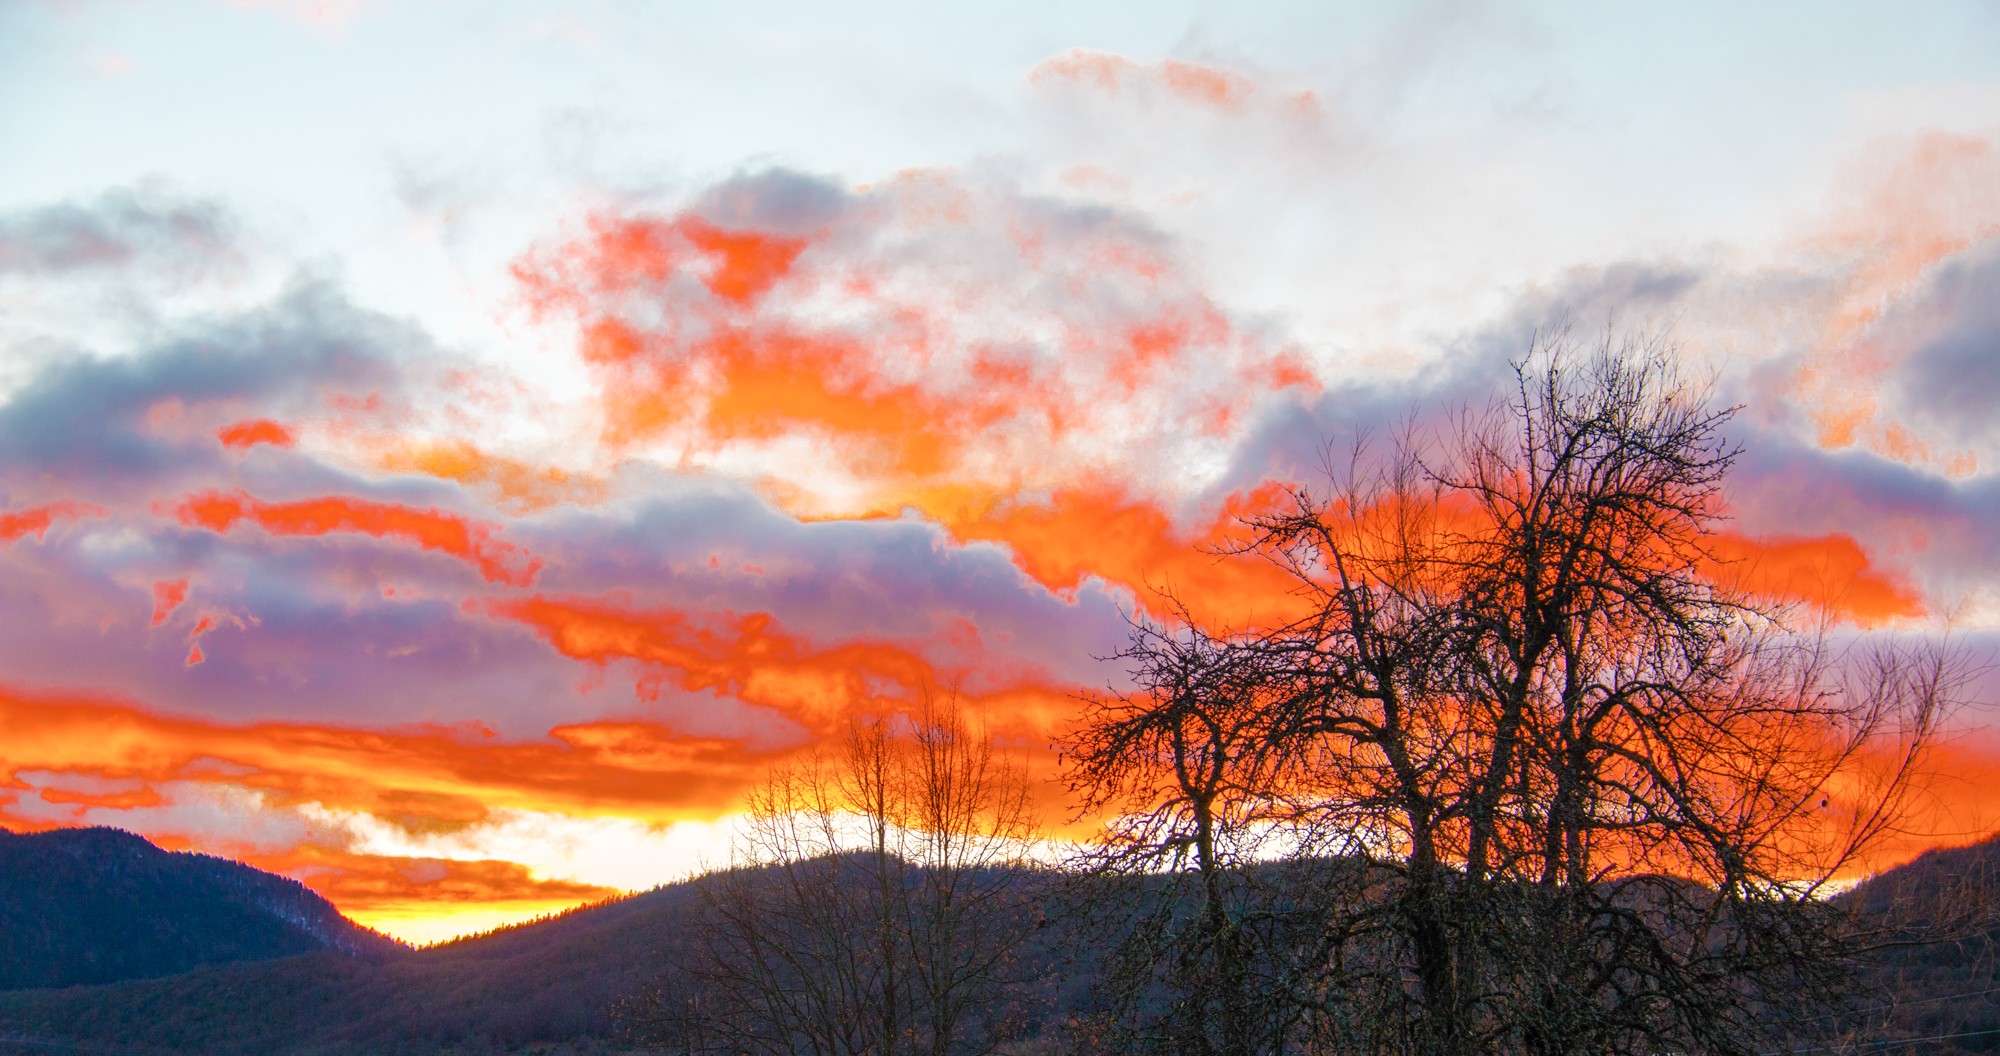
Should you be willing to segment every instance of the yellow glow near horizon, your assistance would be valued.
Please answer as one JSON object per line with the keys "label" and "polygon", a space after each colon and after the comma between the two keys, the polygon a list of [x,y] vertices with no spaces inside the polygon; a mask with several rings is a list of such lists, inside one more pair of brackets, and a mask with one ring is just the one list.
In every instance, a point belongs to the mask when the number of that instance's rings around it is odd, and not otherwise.
{"label": "yellow glow near horizon", "polygon": [[357,923],[417,947],[428,946],[477,935],[590,904],[587,900],[541,902],[520,901],[441,907],[434,904],[416,903],[352,911],[345,914]]}

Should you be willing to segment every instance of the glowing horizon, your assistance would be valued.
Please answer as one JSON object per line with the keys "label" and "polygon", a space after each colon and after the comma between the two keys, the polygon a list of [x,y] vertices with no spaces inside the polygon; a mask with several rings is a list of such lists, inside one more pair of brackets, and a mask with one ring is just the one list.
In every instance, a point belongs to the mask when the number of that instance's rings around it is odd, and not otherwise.
{"label": "glowing horizon", "polygon": [[[1841,638],[1949,633],[1986,652],[2000,633],[2000,15],[1973,1],[1907,17],[1871,9],[1774,8],[1747,22],[1720,6],[1611,16],[1587,4],[1469,4],[1337,12],[1298,7],[942,12],[845,20],[805,5],[678,12],[542,2],[55,1],[0,10],[0,461],[0,826],[107,825],[297,877],[364,925],[426,943],[681,878],[727,858],[727,822],[767,768],[836,738],[849,721],[949,689],[1044,778],[1058,773],[1048,743],[1083,692],[1115,687],[1127,613],[1161,610],[1163,588],[1213,626],[1256,624],[1295,603],[1268,564],[1215,554],[1251,515],[1318,481],[1326,450],[1487,402],[1537,333],[1662,335],[1729,406],[1742,448],[1715,548],[1745,588],[1826,613]],[[1933,813],[1893,854],[1985,835],[2000,757],[1989,736],[2000,683],[1989,671],[1939,758]],[[1053,780],[1040,798],[1052,823],[1068,818]]]}

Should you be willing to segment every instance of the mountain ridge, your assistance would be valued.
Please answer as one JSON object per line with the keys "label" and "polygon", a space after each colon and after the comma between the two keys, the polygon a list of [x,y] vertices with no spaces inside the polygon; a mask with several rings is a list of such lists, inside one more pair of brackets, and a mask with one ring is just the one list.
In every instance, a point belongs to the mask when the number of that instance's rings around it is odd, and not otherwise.
{"label": "mountain ridge", "polygon": [[272,959],[327,949],[348,956],[376,956],[404,948],[403,944],[348,920],[332,905],[299,882],[225,858],[193,852],[167,851],[125,830],[86,826],[20,834],[0,828],[0,990],[96,985],[172,975],[211,965]]}
{"label": "mountain ridge", "polygon": [[[273,960],[214,965],[171,976],[72,989],[0,992],[0,1053],[49,1051],[51,1046],[129,1056],[352,1053],[391,1056],[524,1052],[547,1056],[600,1056],[626,1049],[619,1039],[618,1003],[686,959],[704,880],[698,877],[433,946],[377,957],[357,957],[326,950]],[[1966,1044],[1940,1043],[1925,1051],[1969,1053],[2000,1029],[2000,915],[1988,914],[1952,942],[1892,952],[1863,968],[1863,987],[1910,995],[1907,1004],[1860,1027],[1870,1039],[1911,1039],[1959,1034]],[[1911,922],[2000,901],[2000,835],[1965,847],[1942,849],[1863,881],[1840,898],[1877,921]],[[1057,1017],[1074,1010],[1089,981],[1069,978]]]}

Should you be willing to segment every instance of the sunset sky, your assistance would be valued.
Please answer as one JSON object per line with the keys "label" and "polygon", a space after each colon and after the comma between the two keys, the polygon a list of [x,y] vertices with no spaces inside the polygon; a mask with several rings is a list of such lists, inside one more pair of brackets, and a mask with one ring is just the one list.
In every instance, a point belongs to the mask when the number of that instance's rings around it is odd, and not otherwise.
{"label": "sunset sky", "polygon": [[[954,687],[998,738],[1055,774],[1047,740],[1085,690],[1116,688],[1127,617],[1171,587],[1200,619],[1241,626],[1283,602],[1271,569],[1197,551],[1287,487],[1316,480],[1323,445],[1486,399],[1538,330],[1663,335],[1741,411],[1722,549],[1762,584],[1834,614],[1837,637],[1951,635],[1984,660],[2000,638],[2000,9],[1985,0],[1904,4],[880,4],[709,4],[431,0],[16,0],[0,5],[0,826],[111,825],[296,876],[362,923],[423,942],[674,879],[727,860],[729,816],[767,768],[937,687]],[[1983,675],[1939,755],[1921,845],[1977,838],[2000,822],[2000,679]]]}

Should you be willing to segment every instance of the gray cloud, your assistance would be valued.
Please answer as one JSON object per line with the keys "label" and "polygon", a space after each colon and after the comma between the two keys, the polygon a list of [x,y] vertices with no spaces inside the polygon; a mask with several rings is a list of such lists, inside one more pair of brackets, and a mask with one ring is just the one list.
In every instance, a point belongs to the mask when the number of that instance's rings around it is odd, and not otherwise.
{"label": "gray cloud", "polygon": [[1496,322],[1449,343],[1439,363],[1413,375],[1354,381],[1327,390],[1309,402],[1273,401],[1235,452],[1230,469],[1206,497],[1210,501],[1275,478],[1311,484],[1320,479],[1328,456],[1343,460],[1358,439],[1368,438],[1377,450],[1404,427],[1440,427],[1457,408],[1477,408],[1507,396],[1513,381],[1512,364],[1525,358],[1539,341],[1561,340],[1581,350],[1609,341],[1639,340],[1663,331],[1678,304],[1703,282],[1703,274],[1692,268],[1669,264],[1626,262],[1605,267],[1573,270],[1554,287],[1529,293]]}
{"label": "gray cloud", "polygon": [[1913,347],[1892,381],[1891,396],[1902,418],[1924,436],[1940,425],[1955,443],[1972,444],[2000,441],[2000,239],[1942,265],[1921,291],[1900,305],[1879,326],[1883,341]]}
{"label": "gray cloud", "polygon": [[66,497],[119,497],[135,480],[160,477],[191,477],[225,457],[209,436],[191,444],[163,438],[147,431],[146,410],[169,398],[189,405],[209,401],[240,401],[266,416],[314,405],[327,388],[382,393],[398,385],[397,357],[430,347],[420,334],[396,322],[355,309],[326,287],[304,287],[262,310],[190,327],[140,355],[112,358],[74,358],[45,367],[0,404],[0,485],[59,480],[71,489]]}
{"label": "gray cloud", "polygon": [[180,199],[156,191],[113,190],[88,204],[62,203],[0,216],[0,276],[25,273],[38,275],[119,270],[137,265],[158,268],[181,275],[238,267],[237,226],[231,214],[213,202]]}
{"label": "gray cloud", "polygon": [[545,593],[587,595],[622,593],[638,605],[733,613],[772,612],[790,630],[824,644],[856,639],[925,640],[947,633],[953,620],[971,621],[990,651],[1079,684],[1098,685],[1108,674],[1091,660],[1122,645],[1125,627],[1120,594],[1092,580],[1067,599],[1052,594],[1023,573],[1005,549],[989,544],[957,545],[937,525],[912,519],[802,522],[773,508],[739,483],[660,480],[646,490],[651,497],[612,511],[570,511],[522,528],[519,537],[550,563],[537,587]]}
{"label": "gray cloud", "polygon": [[[146,530],[60,531],[0,548],[0,601],[16,630],[0,641],[0,668],[9,684],[119,692],[155,706],[233,721],[279,720],[368,725],[477,721],[513,737],[538,737],[554,724],[650,713],[692,732],[731,735],[769,726],[770,716],[715,699],[709,691],[666,690],[657,703],[640,701],[632,684],[646,669],[624,661],[605,669],[569,659],[528,626],[487,613],[478,599],[524,597],[486,584],[462,564],[393,540],[348,533],[306,538],[271,537],[251,527],[223,535],[153,519]],[[952,544],[936,526],[915,520],[798,523],[735,484],[661,478],[648,498],[599,510],[572,510],[501,526],[502,537],[530,548],[550,563],[531,594],[634,613],[671,612],[702,618],[768,613],[810,650],[872,641],[914,649],[969,693],[1011,686],[1023,679],[1057,685],[1102,686],[1121,674],[1094,661],[1122,644],[1126,627],[1118,596],[1095,583],[1058,598],[1021,573],[998,546]],[[188,599],[161,627],[150,626],[154,581],[189,579]],[[185,666],[195,621],[211,614],[218,626],[200,639],[206,662]],[[956,639],[976,626],[978,645]]]}
{"label": "gray cloud", "polygon": [[741,174],[708,190],[697,203],[695,211],[716,225],[728,229],[752,229],[777,235],[804,236],[833,224],[850,206],[852,199],[844,187],[830,180],[792,170],[779,168]]}
{"label": "gray cloud", "polygon": [[1785,433],[1753,429],[1741,438],[1745,450],[1728,484],[1738,529],[1750,535],[1814,536],[1837,533],[1853,537],[1868,550],[1872,561],[1889,571],[1909,571],[1930,599],[1948,604],[1969,593],[2000,587],[2000,478],[1991,473],[1963,480],[1947,479],[1921,468],[1856,449],[1826,450]]}

